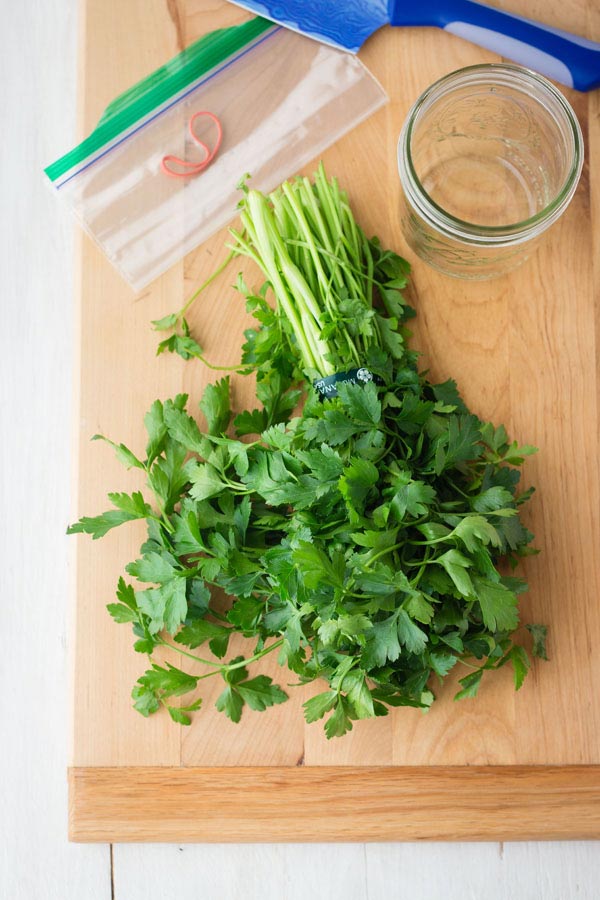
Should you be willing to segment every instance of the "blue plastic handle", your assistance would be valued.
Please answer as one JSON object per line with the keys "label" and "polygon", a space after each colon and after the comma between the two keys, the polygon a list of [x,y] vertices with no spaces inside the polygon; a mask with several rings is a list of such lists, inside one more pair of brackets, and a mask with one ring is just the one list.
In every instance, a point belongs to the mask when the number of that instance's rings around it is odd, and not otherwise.
{"label": "blue plastic handle", "polygon": [[434,25],[541,73],[567,86],[586,91],[600,86],[600,44],[470,0],[429,0],[418,5],[412,0],[392,0],[389,7],[391,25]]}

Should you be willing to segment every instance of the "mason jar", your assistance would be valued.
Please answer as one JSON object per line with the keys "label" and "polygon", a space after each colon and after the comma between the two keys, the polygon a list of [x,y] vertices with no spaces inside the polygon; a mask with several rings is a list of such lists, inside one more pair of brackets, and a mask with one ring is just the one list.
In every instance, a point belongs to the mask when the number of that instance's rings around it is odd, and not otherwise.
{"label": "mason jar", "polygon": [[500,276],[528,258],[545,231],[563,214],[576,189],[583,163],[583,137],[575,113],[561,93],[546,78],[515,64],[474,65],[451,73],[431,85],[413,105],[401,132],[398,148],[398,165],[403,194],[402,225],[407,241],[417,255],[439,271],[461,278],[484,280]]}

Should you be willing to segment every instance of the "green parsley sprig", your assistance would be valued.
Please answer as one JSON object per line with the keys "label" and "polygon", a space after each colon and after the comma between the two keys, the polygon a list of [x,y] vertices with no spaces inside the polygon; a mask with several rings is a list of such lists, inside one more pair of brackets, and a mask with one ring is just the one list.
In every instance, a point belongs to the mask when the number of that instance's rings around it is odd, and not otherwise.
{"label": "green parsley sprig", "polygon": [[[324,689],[303,706],[308,723],[324,718],[327,737],[344,735],[358,719],[384,715],[394,706],[430,707],[436,687],[457,664],[467,669],[456,698],[475,697],[484,673],[511,663],[517,690],[531,665],[525,649],[513,639],[519,623],[518,595],[528,588],[522,579],[504,574],[503,561],[514,565],[531,551],[532,536],[518,515],[531,490],[519,492],[520,464],[535,449],[510,442],[504,428],[485,423],[467,409],[452,381],[434,385],[418,368],[417,355],[406,347],[405,322],[414,314],[403,298],[408,263],[365,236],[353,218],[345,193],[319,169],[313,185],[306,178],[285,184],[268,198],[247,190],[242,203],[242,232],[234,233],[234,253],[253,257],[268,281],[255,293],[240,279],[237,284],[258,324],[247,332],[239,371],[256,370],[258,408],[232,413],[228,376],[207,387],[200,404],[206,429],[188,412],[186,395],[153,404],[145,419],[148,441],[143,455],[113,443],[121,462],[144,471],[151,502],[141,492],[108,494],[113,508],[97,517],[84,517],[68,530],[98,537],[128,520],[145,519],[148,538],[126,572],[135,582],[120,581],[110,615],[133,628],[136,651],[150,656],[150,665],[133,688],[134,707],[146,717],[164,706],[175,721],[186,725],[201,702],[201,681],[214,676],[224,681],[216,707],[237,723],[245,706],[260,711],[286,700],[286,693],[266,675],[249,673],[270,652],[303,683],[321,681]],[[337,396],[322,399],[309,382],[355,366],[364,367],[372,378],[368,383],[337,382]],[[253,640],[251,653],[226,660],[232,633]],[[153,662],[154,650],[167,647],[181,656],[181,667]],[[545,657],[545,627],[531,624],[534,655]],[[186,696],[183,707],[170,699]],[[216,599],[226,593],[226,609]]]}

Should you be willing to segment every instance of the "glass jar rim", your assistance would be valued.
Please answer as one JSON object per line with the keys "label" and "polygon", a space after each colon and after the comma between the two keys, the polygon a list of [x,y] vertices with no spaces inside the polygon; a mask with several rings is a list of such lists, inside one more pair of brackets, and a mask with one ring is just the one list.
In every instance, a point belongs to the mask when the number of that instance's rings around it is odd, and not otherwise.
{"label": "glass jar rim", "polygon": [[[511,244],[530,239],[548,228],[562,213],[569,203],[577,187],[583,164],[583,135],[577,118],[571,105],[549,80],[527,68],[510,63],[491,63],[468,66],[449,73],[431,84],[418,98],[409,111],[400,135],[398,149],[398,163],[401,181],[408,199],[412,206],[437,229],[451,236],[477,244]],[[425,190],[416,172],[410,149],[413,130],[419,116],[451,90],[466,85],[487,84],[505,84],[519,89],[541,103],[550,100],[562,115],[572,140],[572,163],[566,179],[554,198],[541,210],[529,218],[505,225],[492,226],[473,223],[454,216],[437,204]]]}

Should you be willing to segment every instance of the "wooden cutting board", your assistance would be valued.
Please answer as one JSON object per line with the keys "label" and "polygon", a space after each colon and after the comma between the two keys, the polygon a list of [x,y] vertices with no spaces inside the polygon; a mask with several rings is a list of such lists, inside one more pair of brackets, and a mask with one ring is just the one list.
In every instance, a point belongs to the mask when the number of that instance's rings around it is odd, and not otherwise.
{"label": "wooden cutting board", "polygon": [[[290,702],[262,714],[247,712],[237,727],[215,711],[210,690],[191,728],[180,728],[160,713],[147,721],[132,710],[129,692],[146,662],[131,649],[130,629],[114,625],[105,609],[125,564],[136,557],[143,531],[133,522],[98,542],[76,537],[72,767],[70,771],[70,835],[80,841],[338,840],[588,838],[600,836],[600,514],[597,313],[600,283],[600,188],[597,157],[600,152],[600,96],[564,91],[580,118],[587,148],[585,169],[574,201],[536,256],[517,273],[490,283],[466,283],[435,274],[408,251],[399,228],[399,187],[395,159],[398,134],[410,105],[429,83],[455,68],[498,58],[436,29],[383,29],[369,40],[360,56],[389,92],[391,102],[323,155],[326,167],[347,188],[360,225],[414,262],[412,301],[417,308],[414,342],[435,379],[456,378],[468,404],[483,418],[505,424],[512,437],[541,448],[525,465],[524,480],[538,487],[526,515],[541,553],[522,566],[532,588],[522,601],[523,620],[548,623],[550,662],[536,662],[521,692],[514,694],[508,668],[484,681],[478,698],[455,705],[449,683],[428,716],[407,708],[382,719],[358,723],[346,738],[326,742],[319,724],[306,727],[301,716],[302,690],[294,690]],[[78,286],[79,372],[75,517],[102,511],[108,490],[134,490],[142,485],[119,465],[109,447],[89,441],[97,431],[141,450],[144,444],[142,417],[153,400],[184,391],[196,402],[209,376],[201,364],[170,355],[155,356],[156,338],[148,322],[178,308],[223,256],[224,233],[219,233],[136,297],[89,239],[81,237]],[[85,0],[82,27],[81,134],[90,130],[113,97],[207,31],[247,19],[245,12],[219,0]],[[211,358],[237,363],[246,318],[231,286],[237,272],[228,270],[195,308],[190,322]],[[545,19],[548,24],[600,40],[600,12],[592,0],[574,2],[507,0],[501,7]],[[263,671],[282,678],[275,663],[266,662]],[[235,398],[243,403],[245,388],[235,385]],[[246,266],[250,283],[259,278]]]}

